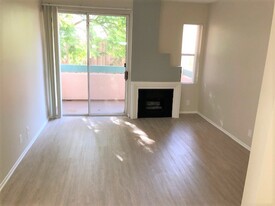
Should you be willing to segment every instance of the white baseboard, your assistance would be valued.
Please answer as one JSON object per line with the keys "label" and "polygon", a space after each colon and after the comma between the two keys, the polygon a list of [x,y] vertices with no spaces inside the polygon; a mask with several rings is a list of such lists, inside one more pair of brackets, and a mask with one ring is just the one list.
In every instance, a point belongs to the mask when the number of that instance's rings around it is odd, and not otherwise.
{"label": "white baseboard", "polygon": [[198,111],[180,111],[180,114],[198,114]]}
{"label": "white baseboard", "polygon": [[246,144],[243,142],[241,140],[230,133],[223,128],[219,126],[214,122],[199,112],[196,113],[199,115],[208,122],[214,126],[218,129],[220,130],[227,135],[232,139],[242,146],[249,151],[251,150],[251,147]]}
{"label": "white baseboard", "polygon": [[13,166],[10,170],[9,172],[4,179],[0,184],[0,193],[1,191],[4,187],[16,169],[22,160],[30,149],[41,133],[42,131],[45,127],[48,122],[47,120],[42,126],[40,130],[39,130],[31,141],[24,150]]}

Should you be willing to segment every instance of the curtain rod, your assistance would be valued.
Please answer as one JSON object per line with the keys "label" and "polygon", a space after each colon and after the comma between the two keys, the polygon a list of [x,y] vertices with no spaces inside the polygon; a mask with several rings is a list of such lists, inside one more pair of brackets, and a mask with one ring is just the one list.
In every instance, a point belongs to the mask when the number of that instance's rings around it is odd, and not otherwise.
{"label": "curtain rod", "polygon": [[125,8],[118,8],[102,7],[94,7],[90,6],[76,5],[69,5],[59,4],[45,3],[40,4],[43,6],[53,6],[60,7],[75,8],[90,9],[96,9],[107,10],[111,10],[122,11],[120,10],[127,11],[132,11],[131,9]]}

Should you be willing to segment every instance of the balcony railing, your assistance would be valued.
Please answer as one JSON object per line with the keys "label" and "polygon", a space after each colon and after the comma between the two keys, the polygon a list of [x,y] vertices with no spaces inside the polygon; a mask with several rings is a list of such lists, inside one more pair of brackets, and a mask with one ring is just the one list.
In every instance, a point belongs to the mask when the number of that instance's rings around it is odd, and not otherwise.
{"label": "balcony railing", "polygon": [[[100,73],[123,74],[125,69],[124,67],[114,66],[89,66],[89,72],[94,73]],[[61,72],[71,72],[76,73],[87,72],[87,66],[85,65],[68,65],[62,64],[61,67]]]}
{"label": "balcony railing", "polygon": [[[124,100],[125,96],[125,92],[124,67],[110,66],[89,66],[90,78],[90,94],[91,100]],[[66,65],[62,64],[61,67],[62,91],[62,100],[88,100],[88,77],[87,66],[83,65]]]}

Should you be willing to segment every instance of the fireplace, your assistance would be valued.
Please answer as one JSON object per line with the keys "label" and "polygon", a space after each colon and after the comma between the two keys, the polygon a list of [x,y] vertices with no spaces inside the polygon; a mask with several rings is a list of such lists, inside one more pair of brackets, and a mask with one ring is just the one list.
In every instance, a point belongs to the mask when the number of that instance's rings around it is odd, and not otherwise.
{"label": "fireplace", "polygon": [[173,94],[173,89],[139,89],[138,92],[138,118],[151,117],[172,117]]}
{"label": "fireplace", "polygon": [[[181,93],[181,82],[133,82],[132,80],[131,85],[130,96],[128,103],[128,109],[129,113],[128,114],[130,118],[135,119],[139,117],[167,117],[178,118],[179,116],[180,103]],[[149,112],[149,115],[140,114],[143,110],[148,110],[145,112]],[[140,102],[144,97],[147,101]],[[169,98],[163,98],[162,95],[167,96]],[[169,99],[170,102],[165,102]],[[164,108],[165,112],[162,111]],[[164,94],[159,94],[163,92]],[[166,95],[165,93],[170,93]],[[165,114],[160,114],[163,112]],[[169,113],[166,112],[169,110]]]}

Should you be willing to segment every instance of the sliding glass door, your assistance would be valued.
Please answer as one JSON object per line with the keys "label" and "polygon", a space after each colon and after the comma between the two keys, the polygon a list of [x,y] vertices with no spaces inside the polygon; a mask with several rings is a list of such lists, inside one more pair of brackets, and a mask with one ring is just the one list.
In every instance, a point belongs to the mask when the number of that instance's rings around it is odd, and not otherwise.
{"label": "sliding glass door", "polygon": [[126,86],[124,78],[127,46],[126,38],[127,30],[125,16],[96,15],[82,14],[59,13],[59,20],[60,47],[61,53],[61,79],[63,114],[66,115],[107,115],[124,114],[125,96]]}

